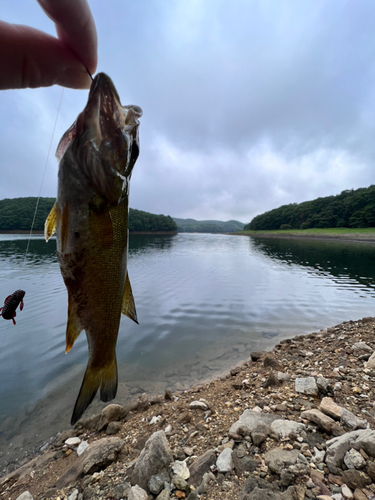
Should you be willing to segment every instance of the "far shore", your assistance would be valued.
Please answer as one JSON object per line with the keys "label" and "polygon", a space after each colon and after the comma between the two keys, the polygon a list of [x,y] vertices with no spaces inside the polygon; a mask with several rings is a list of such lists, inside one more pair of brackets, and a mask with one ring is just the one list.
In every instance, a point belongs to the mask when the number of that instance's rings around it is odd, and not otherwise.
{"label": "far shore", "polygon": [[249,236],[255,238],[282,239],[314,240],[348,242],[360,242],[375,243],[375,228],[365,228],[357,230],[346,229],[348,230],[341,229],[337,230],[333,229],[295,230],[253,231],[245,231],[230,233],[227,234],[245,236]]}

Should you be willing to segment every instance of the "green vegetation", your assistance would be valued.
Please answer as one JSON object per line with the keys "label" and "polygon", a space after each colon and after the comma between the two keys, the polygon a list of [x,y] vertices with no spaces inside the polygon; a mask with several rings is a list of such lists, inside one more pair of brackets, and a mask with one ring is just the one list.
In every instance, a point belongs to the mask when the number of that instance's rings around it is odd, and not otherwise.
{"label": "green vegetation", "polygon": [[346,190],[335,196],[330,196],[309,201],[298,204],[294,204],[284,205],[278,208],[257,216],[251,220],[251,222],[245,226],[244,230],[256,230],[299,229],[305,230],[312,228],[350,228],[375,227],[375,184],[367,188],[360,188],[356,190]]}
{"label": "green vegetation", "polygon": [[244,224],[240,222],[235,220],[231,220],[226,222],[211,220],[198,221],[194,219],[187,219],[173,218],[173,219],[177,225],[178,232],[201,233],[222,233],[240,231],[244,228]]}
{"label": "green vegetation", "polygon": [[142,211],[130,208],[129,213],[129,231],[132,232],[136,231],[147,232],[162,232],[166,231],[171,232],[177,232],[177,225],[170,216],[161,215],[157,215]]}
{"label": "green vegetation", "polygon": [[[37,201],[37,197],[22,198],[6,199],[0,200],[0,230],[5,231],[30,230]],[[129,214],[129,231],[140,231],[151,232],[168,231],[177,232],[177,226],[170,216],[156,215],[134,209],[130,209]],[[55,198],[40,198],[38,208],[35,219],[34,230],[43,230],[45,221],[55,201]]]}
{"label": "green vegetation", "polygon": [[245,230],[240,233],[244,234],[262,236],[277,236],[282,235],[289,236],[287,235],[296,236],[308,236],[325,237],[323,236],[340,238],[340,236],[345,237],[352,237],[354,240],[356,236],[364,236],[369,238],[367,239],[375,239],[375,227],[373,228],[330,228],[320,229],[316,228],[304,230],[293,229],[287,230]]}

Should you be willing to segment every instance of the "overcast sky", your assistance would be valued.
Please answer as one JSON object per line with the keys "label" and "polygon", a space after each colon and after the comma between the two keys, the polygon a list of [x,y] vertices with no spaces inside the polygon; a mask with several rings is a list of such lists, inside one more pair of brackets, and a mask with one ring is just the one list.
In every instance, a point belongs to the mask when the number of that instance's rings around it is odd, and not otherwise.
{"label": "overcast sky", "polygon": [[[123,104],[138,104],[143,110],[140,129],[141,153],[133,172],[130,202],[132,208],[184,218],[250,221],[255,215],[287,203],[299,202],[375,183],[375,4],[373,0],[258,0],[141,0],[89,0],[97,26],[99,42],[99,71],[104,71],[113,79]],[[60,86],[33,90],[0,91],[0,198],[38,195],[61,94]],[[41,192],[42,196],[55,196],[57,187],[57,162],[54,155],[59,139],[85,105],[89,92],[65,89],[52,148]],[[55,35],[53,23],[46,17],[37,3],[30,0],[0,0],[2,20],[30,25]]]}

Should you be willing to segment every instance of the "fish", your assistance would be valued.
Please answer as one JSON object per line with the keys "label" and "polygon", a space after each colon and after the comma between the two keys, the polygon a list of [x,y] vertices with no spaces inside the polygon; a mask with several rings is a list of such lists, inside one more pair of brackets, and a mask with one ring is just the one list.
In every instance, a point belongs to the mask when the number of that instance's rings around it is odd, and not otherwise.
{"label": "fish", "polygon": [[57,258],[68,295],[68,304],[65,353],[69,352],[80,333],[85,329],[89,353],[87,366],[71,419],[72,426],[81,418],[99,390],[101,400],[105,402],[113,400],[117,394],[118,378],[116,347],[121,313],[138,323],[134,299],[127,269],[128,239],[129,188],[132,171],[139,154],[139,119],[142,115],[141,107],[134,105],[122,106],[116,89],[111,79],[105,73],[98,73],[92,81],[86,106],[72,126],[63,135],[57,148],[56,156],[59,163],[57,196],[56,202],[46,220],[44,230],[46,242],[56,232]]}
{"label": "fish", "polygon": [[16,325],[15,316],[16,318],[16,310],[19,305],[22,312],[24,305],[23,299],[26,292],[20,289],[14,292],[5,299],[4,304],[2,308],[0,308],[0,314],[4,319],[8,320],[12,319],[14,325]]}

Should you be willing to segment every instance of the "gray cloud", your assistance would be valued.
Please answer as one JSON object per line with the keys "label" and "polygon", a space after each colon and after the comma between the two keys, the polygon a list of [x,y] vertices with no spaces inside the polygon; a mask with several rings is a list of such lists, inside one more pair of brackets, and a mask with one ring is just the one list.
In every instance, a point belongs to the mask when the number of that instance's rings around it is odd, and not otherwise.
{"label": "gray cloud", "polygon": [[[131,102],[142,106],[144,112],[141,129],[141,155],[135,169],[132,184],[131,205],[139,209],[185,217],[250,220],[256,214],[280,205],[337,193],[344,189],[368,185],[374,182],[374,108],[375,42],[374,37],[375,7],[372,1],[344,2],[313,1],[261,2],[235,1],[230,3],[212,0],[129,2],[92,0],[90,4],[97,23],[99,39],[99,70],[106,72],[113,78],[124,104]],[[57,88],[22,91],[7,91],[0,94],[1,117],[0,155],[2,176],[0,198],[38,194],[41,176],[52,131],[61,90]],[[22,0],[15,9],[13,2],[6,2],[3,15],[4,20],[34,25],[53,34],[54,28],[38,6]],[[53,148],[81,110],[87,97],[86,92],[65,90]],[[53,196],[56,190],[56,163],[50,159],[42,194]]]}

